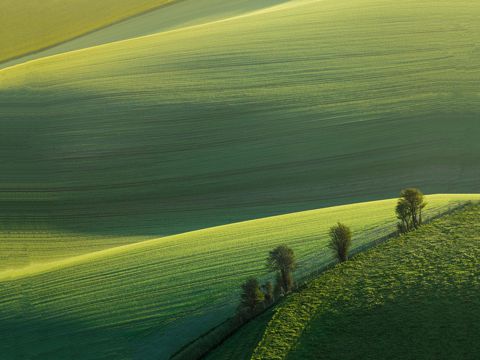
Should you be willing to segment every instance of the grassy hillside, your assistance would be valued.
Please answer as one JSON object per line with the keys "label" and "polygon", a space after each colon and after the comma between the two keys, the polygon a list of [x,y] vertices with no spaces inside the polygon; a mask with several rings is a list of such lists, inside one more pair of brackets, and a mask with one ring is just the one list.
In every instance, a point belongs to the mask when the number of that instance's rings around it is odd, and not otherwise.
{"label": "grassy hillside", "polygon": [[2,26],[2,31],[0,39],[0,62],[34,51],[48,47],[105,26],[117,21],[173,1],[174,0],[104,0],[100,1],[88,0],[71,0],[67,1],[53,0],[32,1],[28,0],[2,0],[0,15],[0,22]]}
{"label": "grassy hillside", "polygon": [[271,317],[273,316],[273,309],[272,309],[255,318],[243,326],[231,336],[226,339],[224,343],[223,343],[205,356],[205,360],[225,360],[229,359],[242,360],[250,360],[257,345],[261,340]]}
{"label": "grassy hillside", "polygon": [[480,350],[477,335],[480,330],[480,300],[478,296],[480,288],[478,261],[480,254],[480,206],[476,205],[450,216],[441,219],[412,234],[391,240],[320,276],[303,291],[294,295],[281,306],[273,317],[252,359],[376,359],[380,358],[397,359],[476,359]]}
{"label": "grassy hillside", "polygon": [[[47,264],[34,264],[26,268],[0,272],[0,352],[5,359],[20,358],[47,358],[55,353],[55,359],[83,359],[116,358],[163,359],[193,338],[225,319],[237,306],[239,284],[250,275],[265,277],[265,255],[277,244],[288,243],[298,255],[300,266],[297,276],[311,271],[331,260],[330,251],[326,248],[328,227],[340,220],[349,224],[355,232],[355,247],[367,243],[392,231],[395,223],[393,212],[394,200],[384,201],[329,208],[245,222],[147,241]],[[434,215],[468,199],[479,199],[479,195],[463,196],[430,196],[428,215]]]}
{"label": "grassy hillside", "polygon": [[159,32],[216,21],[243,14],[288,1],[288,0],[203,0],[168,1],[169,6],[162,6],[137,16],[131,17],[122,21],[100,29],[40,51],[16,58],[6,62],[0,62],[0,69],[44,57],[122,40],[153,34]]}
{"label": "grassy hillside", "polygon": [[2,160],[0,191],[2,226],[11,232],[33,227],[94,237],[102,235],[153,237],[276,214],[396,196],[401,187],[416,185],[428,193],[479,192],[478,133],[480,58],[474,54],[480,33],[478,18],[480,7],[477,1],[415,0],[400,1],[376,0],[303,1],[298,0],[235,19],[104,46],[26,63],[0,72],[0,129]]}

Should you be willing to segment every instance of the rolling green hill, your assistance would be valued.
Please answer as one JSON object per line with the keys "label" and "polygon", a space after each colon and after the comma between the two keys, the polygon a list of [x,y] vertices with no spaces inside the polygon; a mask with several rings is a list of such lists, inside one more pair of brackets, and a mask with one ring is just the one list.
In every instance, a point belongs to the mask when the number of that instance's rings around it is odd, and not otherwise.
{"label": "rolling green hill", "polygon": [[440,219],[416,232],[389,241],[321,275],[304,290],[291,296],[275,313],[252,359],[376,359],[380,358],[397,359],[476,359],[480,350],[477,335],[480,330],[480,301],[478,296],[480,289],[478,259],[480,252],[480,206],[476,205]]}
{"label": "rolling green hill", "polygon": [[[0,133],[2,161],[0,187],[2,227],[6,234],[27,232],[27,238],[38,229],[92,239],[107,238],[105,244],[91,242],[95,250],[110,247],[114,238],[121,237],[119,244],[271,215],[395,196],[402,187],[416,185],[428,193],[479,192],[478,133],[480,58],[475,56],[480,29],[477,19],[480,9],[477,1],[413,0],[398,2],[379,0],[302,1],[298,0],[224,20],[37,60],[0,71]],[[59,242],[49,247],[48,253],[66,252]],[[16,257],[8,248],[2,247],[2,257]],[[28,256],[37,257],[35,249],[28,249]]]}
{"label": "rolling green hill", "polygon": [[[364,245],[395,230],[394,200],[383,201],[351,205],[290,214],[229,225],[146,241],[49,263],[33,264],[27,267],[0,271],[0,351],[3,359],[31,358],[80,359],[100,359],[104,358],[127,359],[165,359],[180,347],[232,314],[237,305],[239,284],[247,277],[253,275],[265,278],[265,256],[277,244],[287,243],[294,249],[299,259],[300,268],[296,276],[308,273],[333,260],[327,247],[329,226],[341,220],[349,224],[355,232],[355,247]],[[429,206],[427,216],[433,216],[468,200],[480,199],[479,195],[436,195],[428,197]]]}
{"label": "rolling green hill", "polygon": [[[4,358],[123,359],[164,359],[179,347],[231,314],[236,304],[238,284],[251,274],[265,277],[264,258],[267,251],[279,243],[290,243],[302,261],[299,276],[331,260],[324,233],[331,224],[339,220],[349,223],[358,235],[357,245],[366,244],[394,228],[393,200],[337,207],[328,206],[394,197],[405,186],[418,186],[428,193],[479,193],[479,161],[480,61],[478,50],[480,4],[472,0],[403,0],[294,0],[248,12],[234,10],[216,12],[213,0],[206,1],[199,17],[185,8],[185,19],[196,19],[192,26],[41,58],[0,70],[0,338],[0,353]],[[115,20],[104,17],[106,8],[117,20],[155,2],[135,2],[135,10],[103,1],[93,7],[68,8],[33,18],[30,13],[0,19],[1,24],[20,28],[4,37],[0,60],[38,48],[29,32],[46,20],[65,38],[34,40],[46,46],[78,35],[74,27],[53,21],[66,20],[83,32]],[[430,197],[431,215],[477,195]],[[96,36],[126,38],[137,23],[133,19]],[[252,0],[236,1],[253,10]],[[19,20],[32,23],[31,27],[16,26]],[[8,10],[23,3],[6,2]],[[258,219],[287,213],[291,215]]]}
{"label": "rolling green hill", "polygon": [[[15,58],[9,61],[3,62],[0,58],[0,69],[8,67],[36,59],[104,44],[152,34],[165,31],[217,21],[257,10],[288,1],[289,0],[231,0],[227,1],[221,0],[164,0],[164,3],[171,6],[160,6],[147,12],[143,12],[137,16],[132,16],[124,20],[99,29],[39,51]],[[16,2],[15,6],[8,6],[9,12],[22,4],[22,10],[32,11],[32,7],[25,8],[26,3]],[[90,1],[92,6],[100,6]],[[69,4],[74,6],[81,3],[77,1],[76,4]],[[32,29],[27,26],[23,26],[27,30]],[[120,4],[128,4],[126,1]]]}
{"label": "rolling green hill", "polygon": [[0,62],[49,47],[84,34],[96,29],[104,27],[115,22],[168,3],[174,0],[104,0],[100,1],[88,0],[71,0],[67,1],[53,0],[32,1],[28,0],[2,0],[0,15],[0,24],[2,24],[2,30],[0,38]]}

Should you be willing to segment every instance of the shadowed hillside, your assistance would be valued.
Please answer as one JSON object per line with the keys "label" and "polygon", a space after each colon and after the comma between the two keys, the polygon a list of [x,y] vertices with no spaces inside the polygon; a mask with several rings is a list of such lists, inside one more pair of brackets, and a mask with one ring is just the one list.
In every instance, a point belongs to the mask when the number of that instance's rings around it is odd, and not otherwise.
{"label": "shadowed hillside", "polygon": [[480,302],[478,296],[480,289],[478,259],[480,249],[479,242],[480,206],[476,205],[441,219],[413,233],[392,240],[358,256],[318,277],[306,289],[287,300],[274,315],[252,359],[374,359],[378,358],[399,359],[476,359],[480,350],[476,337],[480,329]]}
{"label": "shadowed hillside", "polygon": [[0,186],[1,212],[7,228],[29,226],[95,234],[153,236],[176,233],[240,220],[337,204],[395,196],[400,188],[416,184],[427,192],[478,192],[478,130],[480,62],[473,52],[480,30],[476,19],[480,9],[476,1],[432,1],[343,0],[339,1],[295,1],[240,18],[48,58],[0,71],[0,99],[2,174]]}

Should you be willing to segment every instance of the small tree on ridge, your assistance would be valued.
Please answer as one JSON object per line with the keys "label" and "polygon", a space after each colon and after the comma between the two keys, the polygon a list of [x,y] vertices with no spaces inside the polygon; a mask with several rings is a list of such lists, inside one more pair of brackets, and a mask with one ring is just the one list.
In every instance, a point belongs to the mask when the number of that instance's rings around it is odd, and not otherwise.
{"label": "small tree on ridge", "polygon": [[351,243],[352,233],[349,227],[341,223],[336,224],[338,225],[332,227],[329,232],[330,236],[330,242],[329,247],[334,251],[335,255],[339,261],[339,262],[343,262],[348,260],[348,254]]}
{"label": "small tree on ridge", "polygon": [[404,233],[408,232],[412,230],[417,229],[422,225],[423,221],[423,209],[428,205],[424,200],[424,196],[422,192],[415,188],[403,189],[397,204],[396,209],[397,218],[401,221],[398,225],[399,230]]}
{"label": "small tree on ridge", "polygon": [[397,217],[400,221],[397,225],[397,227],[400,233],[406,233],[412,230],[411,214],[410,209],[410,208],[407,202],[401,199],[400,199],[397,204],[396,209],[395,209]]}
{"label": "small tree on ridge", "polygon": [[252,277],[245,281],[241,286],[242,290],[241,295],[241,302],[240,307],[247,310],[250,314],[254,313],[257,308],[259,304],[263,303],[265,299],[265,295],[260,288],[259,282],[256,278]]}
{"label": "small tree on ridge", "polygon": [[277,271],[279,273],[279,277],[277,278],[284,293],[288,293],[293,289],[294,285],[293,281],[292,272],[296,269],[297,265],[295,257],[293,250],[288,247],[289,246],[281,245],[269,252],[269,255],[267,259],[267,268],[273,271]]}
{"label": "small tree on ridge", "polygon": [[270,281],[268,281],[264,284],[263,284],[261,288],[264,294],[264,302],[267,306],[273,303],[275,298],[274,293],[274,287]]}

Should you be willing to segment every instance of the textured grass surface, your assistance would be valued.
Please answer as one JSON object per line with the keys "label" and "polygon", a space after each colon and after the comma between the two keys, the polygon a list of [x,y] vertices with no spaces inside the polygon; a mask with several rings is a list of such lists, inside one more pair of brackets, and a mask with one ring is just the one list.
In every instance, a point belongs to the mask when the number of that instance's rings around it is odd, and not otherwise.
{"label": "textured grass surface", "polygon": [[254,349],[261,340],[268,324],[273,314],[273,310],[264,313],[243,326],[223,343],[217,348],[210,352],[205,358],[205,360],[225,360],[229,359],[242,360],[250,360],[253,354]]}
{"label": "textured grass surface", "polygon": [[[428,193],[478,192],[480,142],[478,132],[480,57],[474,55],[480,32],[478,18],[480,7],[478,1],[449,1],[327,0],[323,1],[294,1],[235,19],[104,46],[27,63],[0,72],[0,125],[2,169],[0,192],[2,226],[17,231],[34,226],[62,232],[95,235],[155,237],[243,220],[332,205],[393,197],[405,186],[418,186]],[[2,248],[2,257],[14,257],[9,248]]]}
{"label": "textured grass surface", "polygon": [[10,230],[5,230],[0,233],[0,271],[8,269],[22,269],[26,267],[34,268],[48,266],[52,261],[56,262],[60,260],[70,263],[72,257],[77,257],[110,248],[116,248],[120,246],[152,239],[152,237],[139,236],[105,235],[61,231],[54,228],[42,227],[37,228],[33,227],[23,227],[14,231]]}
{"label": "textured grass surface", "polygon": [[128,17],[151,9],[167,3],[174,0],[104,0],[100,1],[88,0],[71,0],[67,1],[51,0],[34,1],[28,0],[2,0],[0,15],[0,21],[2,28],[0,39],[0,62],[48,47],[105,26]]}
{"label": "textured grass surface", "polygon": [[[0,272],[0,352],[4,358],[47,358],[55,353],[55,358],[97,359],[106,357],[152,359],[164,359],[181,346],[231,315],[237,304],[239,284],[247,277],[253,275],[265,278],[265,255],[276,245],[285,243],[292,247],[298,256],[300,267],[296,276],[311,272],[332,259],[331,254],[326,245],[328,228],[340,219],[350,225],[356,234],[354,244],[360,246],[391,232],[396,226],[393,211],[395,199],[377,202],[357,204],[292,214],[197,231],[129,245],[48,264],[31,266],[21,269]],[[475,195],[437,195],[428,198],[430,215],[441,212],[468,199],[480,199]]]}
{"label": "textured grass surface", "polygon": [[221,0],[178,0],[169,2],[170,6],[163,6],[143,14],[129,18],[120,22],[57,45],[47,49],[13,59],[0,64],[0,69],[44,57],[122,40],[153,34],[159,32],[216,21],[250,12],[284,2],[289,0],[231,0],[227,1]]}
{"label": "textured grass surface", "polygon": [[[262,274],[265,252],[278,243],[288,242],[302,258],[302,272],[315,268],[329,257],[325,250],[324,230],[338,219],[350,223],[361,236],[359,244],[378,237],[375,227],[393,225],[392,202],[323,210],[212,229],[139,243],[138,240],[282,213],[395,196],[402,187],[415,185],[427,192],[479,192],[479,157],[479,58],[477,54],[479,4],[474,1],[425,0],[396,2],[385,0],[297,1],[232,19],[38,60],[0,71],[0,194],[1,258],[0,353],[7,358],[162,358],[230,313],[238,299],[234,290],[247,275]],[[115,244],[127,246],[92,254]],[[431,207],[446,205],[447,196]]]}
{"label": "textured grass surface", "polygon": [[478,261],[480,254],[480,206],[476,205],[450,216],[441,219],[410,235],[394,239],[360,255],[348,263],[340,265],[317,278],[307,289],[294,295],[279,308],[269,324],[265,334],[252,359],[379,359],[476,359],[480,350],[477,335],[480,330],[480,302],[478,295],[480,288]]}

